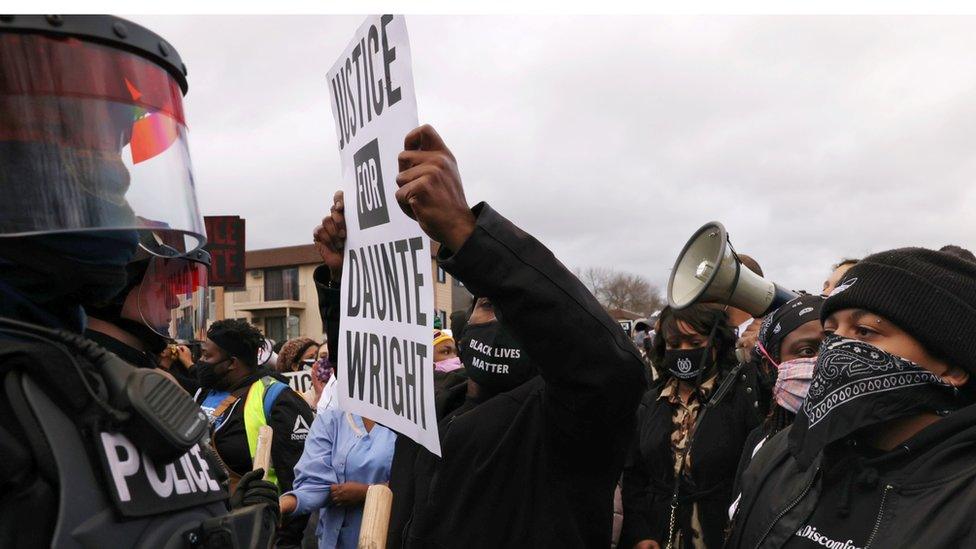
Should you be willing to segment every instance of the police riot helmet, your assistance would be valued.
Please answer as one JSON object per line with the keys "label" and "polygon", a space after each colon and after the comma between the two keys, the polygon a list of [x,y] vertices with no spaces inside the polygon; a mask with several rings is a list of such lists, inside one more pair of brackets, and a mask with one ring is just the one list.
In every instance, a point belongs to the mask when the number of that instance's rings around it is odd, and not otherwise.
{"label": "police riot helmet", "polygon": [[211,258],[209,252],[202,248],[188,252],[178,250],[172,234],[149,232],[143,234],[133,260],[126,266],[127,280],[122,290],[112,298],[104,302],[87,306],[86,311],[90,316],[112,323],[139,337],[150,351],[161,352],[169,341],[199,341],[204,338],[209,310],[209,297],[208,275]]}
{"label": "police riot helmet", "polygon": [[179,245],[159,248],[152,253],[187,254],[205,245],[205,230],[196,200],[182,99],[187,90],[186,69],[175,49],[158,35],[130,21],[108,15],[0,15],[0,189],[5,197],[0,203],[0,238],[64,233],[151,232],[166,234]]}
{"label": "police riot helmet", "polygon": [[209,309],[208,273],[211,259],[210,253],[201,248],[181,254],[175,254],[171,251],[153,250],[153,246],[168,247],[158,234],[152,233],[151,245],[147,245],[146,238],[140,243],[139,255],[147,254],[147,265],[136,295],[136,305],[142,322],[161,337],[171,340],[200,341],[205,339]]}

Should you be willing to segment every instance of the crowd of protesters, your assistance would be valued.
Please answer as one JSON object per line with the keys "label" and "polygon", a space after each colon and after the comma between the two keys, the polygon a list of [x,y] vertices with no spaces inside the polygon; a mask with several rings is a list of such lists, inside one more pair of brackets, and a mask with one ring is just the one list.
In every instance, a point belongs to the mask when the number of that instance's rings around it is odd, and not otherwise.
{"label": "crowd of protesters", "polygon": [[[422,126],[407,136],[398,181],[404,204],[441,247],[437,262],[475,294],[469,309],[451,314],[451,330],[438,326],[432,334],[432,365],[442,458],[370,418],[343,411],[338,402],[339,301],[345,231],[345,197],[337,191],[330,213],[313,234],[323,261],[314,274],[324,339],[296,338],[274,345],[246,320],[214,321],[197,349],[170,343],[132,311],[132,296],[144,282],[145,267],[138,258],[130,264],[128,284],[118,296],[90,309],[87,336],[134,365],[159,369],[193,396],[210,420],[210,444],[229,477],[230,489],[278,501],[277,547],[357,547],[367,490],[371,484],[387,484],[394,493],[388,547],[619,547],[640,549],[745,547],[830,548],[976,546],[966,511],[976,504],[973,370],[976,364],[976,257],[962,247],[896,249],[834,264],[820,292],[803,293],[762,318],[723,304],[698,303],[682,309],[663,308],[626,335],[581,283],[545,247],[485,203],[468,207],[452,155],[433,129]],[[252,471],[259,428],[275,428],[267,479]],[[285,373],[310,370],[313,385],[301,395],[289,387]],[[490,372],[478,366],[485,348],[514,350],[489,357],[507,366]],[[743,267],[764,274],[756,259],[739,254]]]}
{"label": "crowd of protesters", "polygon": [[[395,179],[397,204],[440,247],[435,260],[473,294],[471,305],[431,332],[431,371],[441,456],[373,419],[340,407],[340,296],[346,238],[345,198],[340,191],[312,237],[323,262],[313,273],[325,338],[271,342],[245,319],[216,320],[198,342],[173,343],[173,312],[188,295],[207,291],[200,280],[209,265],[185,143],[181,99],[187,70],[171,47],[145,28],[108,17],[0,16],[0,190],[0,381],[0,547],[204,547],[257,546],[357,548],[370,485],[386,484],[393,493],[386,543],[390,549],[548,547],[849,549],[976,546],[971,514],[976,503],[976,256],[964,247],[898,248],[836,263],[819,292],[802,292],[760,318],[726,303],[698,303],[660,311],[627,335],[586,288],[544,245],[486,203],[468,203],[454,156],[434,128],[424,125],[406,134]],[[269,463],[258,458],[265,427],[273,427]],[[300,394],[287,381],[308,371],[312,386]],[[736,262],[763,277],[757,259],[738,253]],[[384,59],[395,58],[383,35]]]}

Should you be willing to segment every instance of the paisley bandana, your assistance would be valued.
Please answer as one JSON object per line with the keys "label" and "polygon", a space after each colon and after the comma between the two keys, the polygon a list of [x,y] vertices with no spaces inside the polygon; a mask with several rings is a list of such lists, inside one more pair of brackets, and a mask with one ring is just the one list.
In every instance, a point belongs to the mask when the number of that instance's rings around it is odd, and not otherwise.
{"label": "paisley bandana", "polygon": [[789,436],[790,450],[802,467],[808,467],[820,451],[830,443],[841,439],[860,429],[893,419],[929,412],[945,413],[958,407],[955,388],[940,377],[910,361],[885,352],[866,343],[831,335],[826,338],[821,345],[810,388],[797,416]]}

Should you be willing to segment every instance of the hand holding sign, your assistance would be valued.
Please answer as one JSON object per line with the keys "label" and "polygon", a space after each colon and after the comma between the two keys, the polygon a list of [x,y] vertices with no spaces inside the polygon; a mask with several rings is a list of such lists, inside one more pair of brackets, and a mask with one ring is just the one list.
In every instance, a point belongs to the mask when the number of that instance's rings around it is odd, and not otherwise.
{"label": "hand holding sign", "polygon": [[330,215],[324,218],[321,223],[313,232],[313,238],[316,248],[330,272],[331,279],[335,282],[339,281],[341,276],[346,235],[346,227],[344,211],[343,191],[339,190],[335,193]]}
{"label": "hand holding sign", "polygon": [[403,151],[398,158],[400,172],[395,180],[399,188],[395,195],[400,206],[406,215],[418,221],[421,229],[431,237],[453,251],[457,251],[475,229],[475,218],[467,203],[454,157],[437,132],[430,125],[424,125],[411,131],[405,138]]}

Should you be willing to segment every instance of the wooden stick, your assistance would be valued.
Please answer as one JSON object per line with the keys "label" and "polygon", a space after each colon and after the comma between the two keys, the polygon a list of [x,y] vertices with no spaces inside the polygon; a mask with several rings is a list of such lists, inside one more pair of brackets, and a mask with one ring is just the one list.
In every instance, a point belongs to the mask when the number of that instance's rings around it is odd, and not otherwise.
{"label": "wooden stick", "polygon": [[270,426],[266,425],[259,428],[257,445],[252,470],[260,468],[264,468],[264,479],[267,480],[269,470],[271,465],[270,460],[270,453],[272,444],[273,430]]}
{"label": "wooden stick", "polygon": [[367,492],[358,545],[358,549],[382,549],[386,547],[393,495],[392,491],[386,485],[378,484],[369,487]]}

